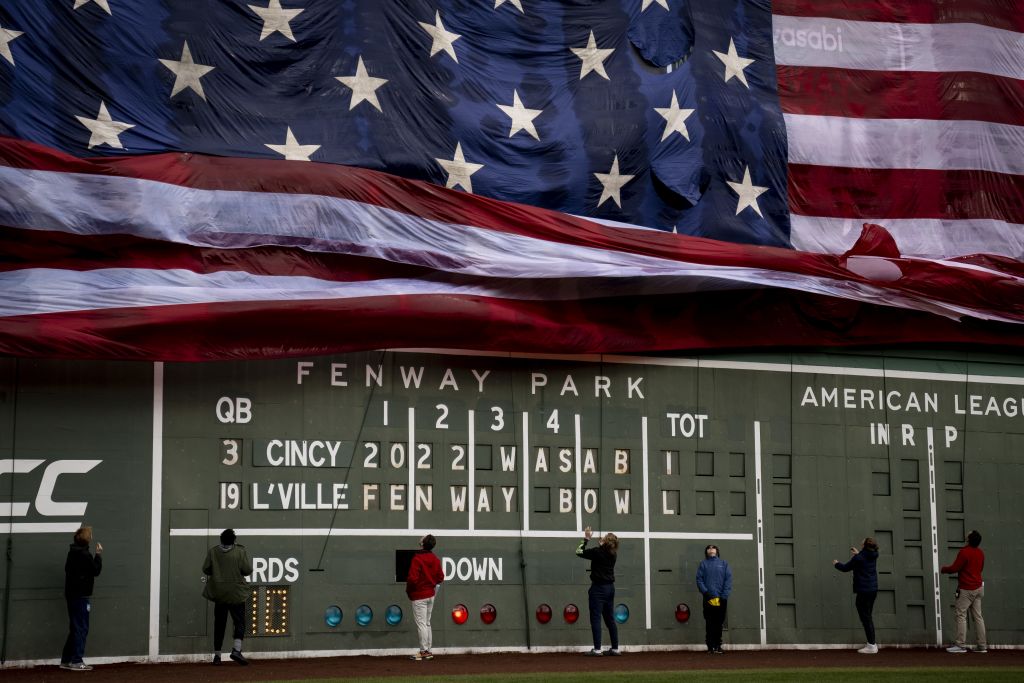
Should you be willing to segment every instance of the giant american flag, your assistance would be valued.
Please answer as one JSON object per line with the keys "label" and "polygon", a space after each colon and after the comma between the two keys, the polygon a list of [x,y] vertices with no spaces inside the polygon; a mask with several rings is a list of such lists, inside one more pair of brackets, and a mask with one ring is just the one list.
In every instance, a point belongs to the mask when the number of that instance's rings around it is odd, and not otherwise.
{"label": "giant american flag", "polygon": [[439,347],[529,351],[599,352],[930,342],[1023,345],[1024,306],[1024,5],[1018,0],[0,0],[0,353],[88,358],[200,359],[284,356],[365,348]]}

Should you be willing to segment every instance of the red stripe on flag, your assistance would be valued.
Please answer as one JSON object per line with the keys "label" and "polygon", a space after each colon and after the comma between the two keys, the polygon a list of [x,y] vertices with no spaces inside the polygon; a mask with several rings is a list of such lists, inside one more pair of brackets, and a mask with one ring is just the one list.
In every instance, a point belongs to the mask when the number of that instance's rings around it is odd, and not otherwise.
{"label": "red stripe on flag", "polygon": [[969,170],[938,170],[845,168],[798,164],[790,164],[788,182],[789,205],[791,212],[802,215],[847,218],[914,218],[959,219],[988,218],[1024,224],[1024,176]]}
{"label": "red stripe on flag", "polygon": [[771,8],[772,14],[805,17],[824,17],[843,20],[906,23],[974,23],[1017,32],[1024,32],[1024,11],[1019,0],[772,0]]}
{"label": "red stripe on flag", "polygon": [[777,74],[780,102],[784,113],[881,119],[891,118],[945,120],[970,120],[1024,126],[1024,81],[974,72],[903,72],[865,71],[818,67],[777,66]]}
{"label": "red stripe on flag", "polygon": [[124,309],[12,317],[0,324],[0,353],[23,356],[93,359],[190,361],[302,356],[370,349],[424,347],[553,353],[616,353],[642,351],[837,346],[914,343],[961,343],[1024,346],[1019,326],[968,320],[960,322],[929,314],[789,291],[751,290],[736,292],[705,292],[690,296],[634,297],[573,302],[535,302],[449,296],[380,297],[362,300],[306,301],[302,306],[276,301]]}
{"label": "red stripe on flag", "polygon": [[238,271],[260,275],[283,276],[305,276],[327,281],[363,281],[387,278],[418,278],[434,272],[432,268],[352,255],[308,251],[296,248],[269,246],[251,248],[223,249],[187,245],[123,235],[81,235],[49,231],[0,228],[0,272],[29,268],[43,268],[82,271],[105,268],[181,269],[199,273]]}

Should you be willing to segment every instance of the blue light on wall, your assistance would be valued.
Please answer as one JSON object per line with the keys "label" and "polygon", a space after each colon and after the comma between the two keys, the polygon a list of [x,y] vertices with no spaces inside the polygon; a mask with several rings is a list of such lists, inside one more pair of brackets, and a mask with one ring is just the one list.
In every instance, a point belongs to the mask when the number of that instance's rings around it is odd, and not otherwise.
{"label": "blue light on wall", "polygon": [[333,605],[326,608],[324,617],[326,625],[333,628],[339,625],[343,617],[343,613],[340,607],[335,605]]}
{"label": "blue light on wall", "polygon": [[395,626],[399,624],[403,617],[402,609],[397,605],[393,604],[386,608],[385,619],[387,624],[391,626]]}
{"label": "blue light on wall", "polygon": [[619,603],[614,609],[614,618],[619,624],[623,624],[627,622],[629,618],[629,608],[625,604]]}
{"label": "blue light on wall", "polygon": [[370,624],[373,618],[373,610],[367,605],[363,604],[358,607],[355,612],[355,620],[357,624],[364,627]]}

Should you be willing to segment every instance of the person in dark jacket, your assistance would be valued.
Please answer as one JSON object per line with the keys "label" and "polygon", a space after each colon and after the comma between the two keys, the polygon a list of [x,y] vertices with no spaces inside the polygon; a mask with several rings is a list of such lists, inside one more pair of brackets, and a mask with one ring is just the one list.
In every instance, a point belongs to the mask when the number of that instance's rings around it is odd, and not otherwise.
{"label": "person in dark jacket", "polygon": [[[588,526],[584,531],[584,538],[576,549],[576,556],[591,561],[591,586],[588,593],[590,618],[593,638],[593,649],[587,652],[587,656],[599,656],[603,654],[611,656],[620,656],[617,627],[613,613],[613,607],[615,592],[614,583],[615,579],[614,570],[619,542],[615,534],[607,533],[596,548],[586,548],[587,543],[592,537],[592,529]],[[609,631],[612,648],[602,654],[601,645],[602,638],[601,623],[602,617]]]}
{"label": "person in dark jacket", "polygon": [[417,629],[420,645],[420,651],[409,658],[416,660],[433,660],[431,617],[437,589],[444,580],[443,568],[439,559],[433,552],[436,542],[434,535],[426,534],[420,541],[421,551],[413,556],[407,577],[406,593],[411,601],[414,619]]}
{"label": "person in dark jacket", "polygon": [[87,671],[94,668],[83,661],[85,645],[89,629],[91,606],[91,598],[94,586],[94,578],[100,575],[102,568],[102,544],[96,543],[95,557],[90,552],[89,547],[93,537],[92,528],[84,525],[76,531],[65,562],[65,587],[64,591],[69,619],[69,632],[63,648],[60,665],[62,669]]}
{"label": "person in dark jacket", "polygon": [[705,558],[699,566],[696,577],[697,586],[702,595],[703,613],[706,625],[706,643],[708,652],[714,654],[723,654],[722,645],[722,633],[727,610],[727,603],[732,587],[732,574],[728,563],[720,557],[718,547],[712,544],[705,547]]}
{"label": "person in dark jacket", "polygon": [[872,612],[878,589],[877,560],[879,555],[878,546],[873,538],[868,537],[863,540],[862,548],[850,547],[852,557],[846,564],[833,559],[833,566],[838,570],[844,572],[853,572],[853,591],[856,595],[856,608],[864,629],[867,641],[867,645],[857,651],[863,654],[876,654],[878,650],[872,616]]}
{"label": "person in dark jacket", "polygon": [[228,614],[231,615],[233,626],[233,647],[230,654],[231,659],[241,665],[249,664],[241,652],[245,629],[244,605],[250,591],[245,578],[253,572],[252,560],[245,546],[236,543],[236,535],[233,529],[225,529],[220,535],[220,544],[209,548],[202,569],[207,578],[203,593],[204,597],[214,602],[213,664],[221,664],[221,654]]}

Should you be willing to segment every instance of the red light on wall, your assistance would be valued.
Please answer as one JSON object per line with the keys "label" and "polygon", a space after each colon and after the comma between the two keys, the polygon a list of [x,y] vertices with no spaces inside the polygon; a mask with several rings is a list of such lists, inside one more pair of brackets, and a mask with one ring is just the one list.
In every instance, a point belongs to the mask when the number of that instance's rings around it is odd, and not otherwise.
{"label": "red light on wall", "polygon": [[676,606],[675,611],[675,617],[678,623],[685,623],[689,620],[690,616],[690,609],[685,603],[681,603]]}
{"label": "red light on wall", "polygon": [[552,612],[551,607],[547,604],[540,604],[536,611],[536,616],[538,623],[545,624],[549,623],[552,617]]}
{"label": "red light on wall", "polygon": [[468,618],[468,611],[465,605],[461,604],[457,604],[452,610],[452,618],[454,623],[460,625],[465,623]]}
{"label": "red light on wall", "polygon": [[576,605],[572,604],[568,604],[564,609],[563,614],[565,622],[571,624],[575,624],[579,617],[579,611]]}
{"label": "red light on wall", "polygon": [[496,608],[491,604],[486,604],[481,607],[480,613],[481,619],[485,624],[491,624],[495,621],[497,613],[496,612]]}

